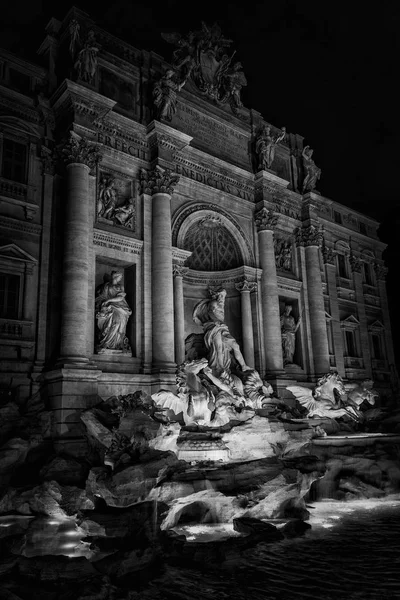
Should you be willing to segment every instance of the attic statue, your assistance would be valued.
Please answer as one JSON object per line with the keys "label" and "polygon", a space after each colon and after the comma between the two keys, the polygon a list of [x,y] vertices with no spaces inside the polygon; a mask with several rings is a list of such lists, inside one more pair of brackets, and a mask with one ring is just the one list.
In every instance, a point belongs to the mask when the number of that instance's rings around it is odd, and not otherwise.
{"label": "attic statue", "polygon": [[286,135],[286,128],[283,126],[281,132],[275,136],[271,134],[271,126],[264,126],[260,132],[256,140],[256,152],[259,160],[259,164],[258,166],[259,170],[265,170],[271,168],[275,155],[275,151],[277,144],[285,139]]}
{"label": "attic statue", "polygon": [[303,182],[302,191],[303,193],[315,190],[316,185],[318,179],[319,181],[321,174],[321,169],[317,166],[312,158],[313,150],[308,145],[304,147],[302,152],[304,171],[305,169],[305,177]]}
{"label": "attic statue", "polygon": [[111,280],[105,282],[97,288],[95,302],[98,337],[97,352],[106,354],[119,353],[131,354],[129,342],[126,336],[126,328],[128,320],[132,312],[126,300],[126,294],[122,282],[122,273],[114,270],[111,274]]}
{"label": "attic statue", "polygon": [[153,91],[153,98],[156,109],[156,115],[159,120],[171,121],[174,114],[175,114],[177,107],[177,94],[184,86],[186,82],[186,79],[180,82],[176,81],[175,71],[169,68],[155,85]]}

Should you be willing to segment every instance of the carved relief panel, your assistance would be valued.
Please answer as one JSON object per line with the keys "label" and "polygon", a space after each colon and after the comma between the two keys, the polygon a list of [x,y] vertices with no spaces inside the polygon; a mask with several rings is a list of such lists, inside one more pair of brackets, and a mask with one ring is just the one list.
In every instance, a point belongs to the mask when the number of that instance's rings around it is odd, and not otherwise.
{"label": "carved relief panel", "polygon": [[110,170],[105,171],[101,170],[98,177],[96,201],[96,213],[98,222],[114,226],[120,229],[126,229],[132,231],[136,231],[137,219],[137,185],[135,181],[121,173]]}

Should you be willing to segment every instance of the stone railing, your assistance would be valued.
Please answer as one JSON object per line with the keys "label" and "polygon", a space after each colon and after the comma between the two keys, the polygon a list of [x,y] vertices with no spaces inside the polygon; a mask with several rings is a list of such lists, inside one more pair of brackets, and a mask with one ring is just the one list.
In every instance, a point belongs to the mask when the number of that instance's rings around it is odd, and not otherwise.
{"label": "stone railing", "polygon": [[13,338],[28,339],[32,337],[32,322],[28,321],[9,319],[0,319],[0,337]]}
{"label": "stone railing", "polygon": [[27,196],[27,190],[28,186],[24,184],[11,181],[0,177],[0,195],[13,198],[22,200],[26,200]]}
{"label": "stone railing", "polygon": [[346,356],[348,357],[344,357],[344,366],[347,368],[353,368],[362,369],[364,366],[363,359],[359,357],[350,357]]}

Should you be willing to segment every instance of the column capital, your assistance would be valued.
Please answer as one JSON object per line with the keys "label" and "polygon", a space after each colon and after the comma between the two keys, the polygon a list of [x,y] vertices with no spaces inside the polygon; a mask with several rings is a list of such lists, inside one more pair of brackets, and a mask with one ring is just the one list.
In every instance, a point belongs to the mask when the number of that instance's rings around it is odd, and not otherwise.
{"label": "column capital", "polygon": [[67,137],[57,148],[59,154],[65,163],[67,165],[75,163],[87,165],[91,171],[92,171],[100,161],[102,157],[97,144],[91,142],[72,131],[70,131]]}
{"label": "column capital", "polygon": [[254,218],[256,226],[258,232],[267,230],[273,231],[277,224],[279,218],[276,214],[269,210],[265,207],[263,207],[254,214]]}
{"label": "column capital", "polygon": [[179,264],[173,264],[172,267],[173,277],[179,277],[183,278],[189,270],[189,268]]}
{"label": "column capital", "polygon": [[326,245],[324,240],[323,239],[321,250],[322,250],[323,262],[328,265],[335,266],[335,261],[337,253],[331,248],[330,248]]}
{"label": "column capital", "polygon": [[257,282],[253,282],[246,279],[244,279],[244,280],[240,282],[235,284],[235,288],[242,293],[243,292],[251,292],[257,289]]}
{"label": "column capital", "polygon": [[142,168],[140,171],[140,185],[141,193],[144,194],[153,195],[157,193],[163,193],[172,195],[175,187],[178,183],[180,178],[179,175],[174,172],[170,169],[156,165],[154,169],[149,170]]}
{"label": "column capital", "polygon": [[42,174],[54,175],[55,171],[55,166],[56,158],[52,150],[46,146],[41,146],[40,156],[42,164]]}
{"label": "column capital", "polygon": [[362,262],[360,258],[355,257],[352,251],[350,252],[349,261],[352,272],[357,273],[361,273],[362,266]]}
{"label": "column capital", "polygon": [[375,273],[378,280],[385,280],[388,272],[388,268],[385,266],[381,264],[377,263],[375,263],[374,266]]}
{"label": "column capital", "polygon": [[317,227],[313,225],[309,225],[309,226],[296,229],[296,241],[297,245],[302,246],[321,246],[323,239],[323,232],[322,228]]}

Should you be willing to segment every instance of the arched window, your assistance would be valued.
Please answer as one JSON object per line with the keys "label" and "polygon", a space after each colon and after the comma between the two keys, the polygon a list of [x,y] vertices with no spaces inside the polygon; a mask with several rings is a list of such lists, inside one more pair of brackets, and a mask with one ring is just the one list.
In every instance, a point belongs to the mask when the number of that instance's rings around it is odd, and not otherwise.
{"label": "arched window", "polygon": [[222,271],[232,269],[242,265],[243,263],[239,249],[232,235],[224,226],[219,218],[210,215],[195,223],[190,227],[185,236],[184,241],[184,248],[193,252],[191,256],[186,263],[189,268],[201,271]]}

